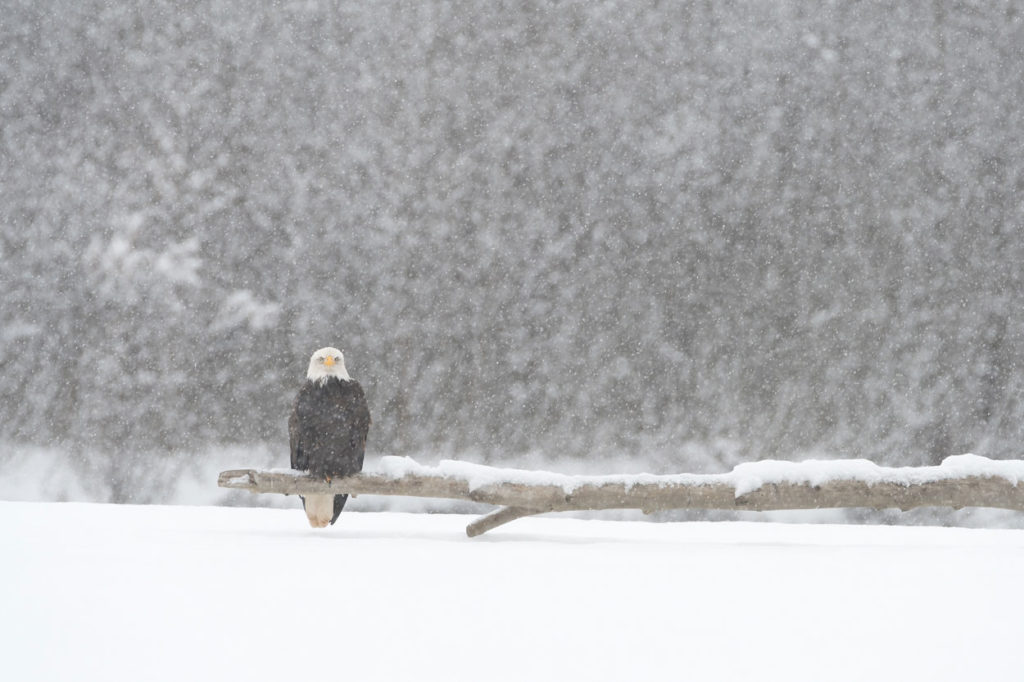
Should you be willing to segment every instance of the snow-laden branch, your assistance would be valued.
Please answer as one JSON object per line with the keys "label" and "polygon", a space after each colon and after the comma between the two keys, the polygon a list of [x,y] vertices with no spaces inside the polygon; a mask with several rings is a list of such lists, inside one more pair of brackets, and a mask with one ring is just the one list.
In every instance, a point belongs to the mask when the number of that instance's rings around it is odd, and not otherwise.
{"label": "snow-laden branch", "polygon": [[383,457],[376,468],[329,482],[290,470],[238,470],[221,472],[218,483],[221,487],[244,489],[257,493],[305,494],[334,493],[393,495],[457,499],[497,505],[501,508],[471,524],[466,530],[470,537],[523,516],[552,511],[619,509],[639,509],[649,512],[671,509],[769,510],[856,507],[909,509],[922,506],[965,507],[991,507],[1024,511],[1024,460],[992,460],[971,454],[946,458],[939,466],[889,468],[864,460],[765,461],[743,464],[725,474],[625,475],[573,475],[500,468],[447,460],[431,468],[404,457]]}

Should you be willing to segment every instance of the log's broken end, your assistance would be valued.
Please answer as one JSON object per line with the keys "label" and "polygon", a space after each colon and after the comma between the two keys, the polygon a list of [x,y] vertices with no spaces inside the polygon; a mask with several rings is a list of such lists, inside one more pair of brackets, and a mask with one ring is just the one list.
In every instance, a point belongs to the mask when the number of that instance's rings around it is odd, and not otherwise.
{"label": "log's broken end", "polygon": [[243,470],[231,470],[221,472],[218,477],[218,486],[223,488],[250,489],[256,487],[255,472],[251,469]]}

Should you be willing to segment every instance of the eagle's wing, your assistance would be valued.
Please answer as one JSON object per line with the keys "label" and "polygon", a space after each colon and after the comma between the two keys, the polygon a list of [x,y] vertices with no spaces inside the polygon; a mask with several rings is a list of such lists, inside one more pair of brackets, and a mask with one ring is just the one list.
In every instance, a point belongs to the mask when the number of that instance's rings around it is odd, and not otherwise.
{"label": "eagle's wing", "polygon": [[301,431],[299,421],[299,403],[302,397],[302,391],[296,398],[295,404],[289,418],[288,424],[290,447],[290,464],[292,469],[297,470],[306,470],[309,468],[307,459],[303,450],[301,439]]}
{"label": "eagle's wing", "polygon": [[368,404],[362,388],[357,382],[352,382],[352,396],[349,407],[349,442],[354,458],[354,470],[359,472],[362,468],[365,452],[365,446],[371,419]]}

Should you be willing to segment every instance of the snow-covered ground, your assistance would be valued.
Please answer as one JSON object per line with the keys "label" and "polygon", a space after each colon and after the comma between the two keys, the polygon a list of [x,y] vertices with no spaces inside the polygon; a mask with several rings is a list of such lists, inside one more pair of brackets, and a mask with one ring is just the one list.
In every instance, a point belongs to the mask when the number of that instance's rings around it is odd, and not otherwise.
{"label": "snow-covered ground", "polygon": [[334,528],[313,532],[299,510],[0,502],[0,533],[5,549],[0,568],[0,659],[5,680],[278,680],[671,680],[1024,680],[1024,530],[721,523],[632,523],[541,517],[520,520],[476,539],[465,538],[466,516],[346,512]]}

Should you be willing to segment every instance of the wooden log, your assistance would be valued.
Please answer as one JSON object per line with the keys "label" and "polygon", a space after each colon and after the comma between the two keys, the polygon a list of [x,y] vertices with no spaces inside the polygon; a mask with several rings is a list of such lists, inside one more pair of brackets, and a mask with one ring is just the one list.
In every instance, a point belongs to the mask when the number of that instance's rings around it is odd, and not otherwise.
{"label": "wooden log", "polygon": [[[856,507],[909,509],[923,506],[964,507],[991,507],[1024,511],[1024,485],[1017,485],[1017,476],[1024,480],[1024,461],[992,461],[968,455],[948,459],[944,466],[890,469],[859,460],[846,461],[857,466],[843,468],[844,462],[766,462],[743,465],[730,474],[695,475],[569,476],[449,463],[431,469],[410,461],[389,471],[365,472],[328,482],[293,471],[234,470],[222,472],[217,483],[222,487],[249,490],[253,492],[293,494],[333,493],[397,495],[467,500],[503,507],[471,524],[467,531],[472,537],[522,516],[553,511],[620,509],[640,509],[647,513],[668,509],[769,510]],[[822,468],[833,473],[823,477]]]}

